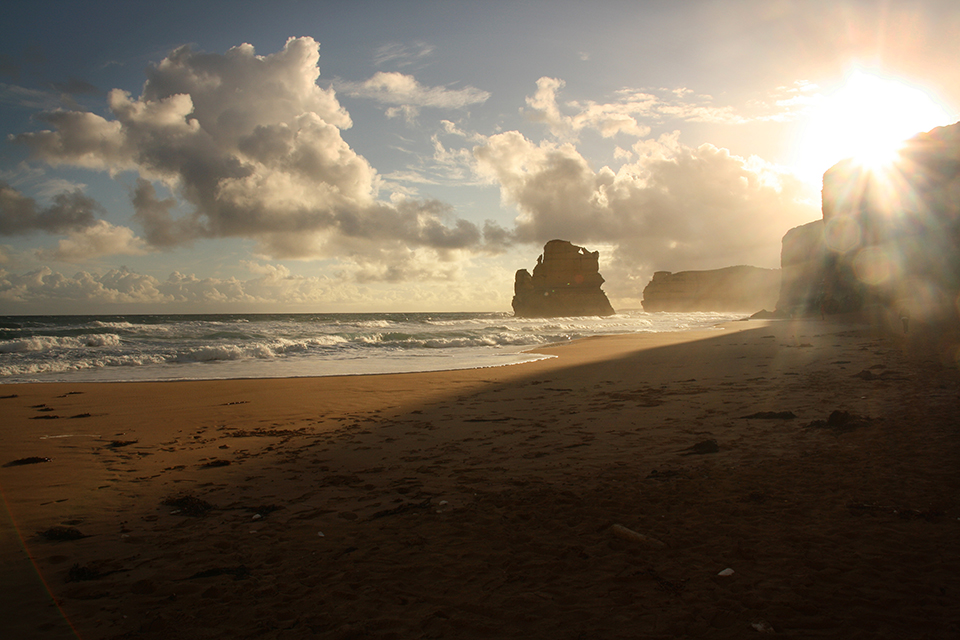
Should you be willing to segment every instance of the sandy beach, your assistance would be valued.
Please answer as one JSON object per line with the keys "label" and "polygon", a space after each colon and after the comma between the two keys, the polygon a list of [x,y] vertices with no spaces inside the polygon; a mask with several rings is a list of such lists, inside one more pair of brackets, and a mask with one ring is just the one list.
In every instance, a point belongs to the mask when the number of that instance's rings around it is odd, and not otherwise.
{"label": "sandy beach", "polygon": [[6,638],[551,638],[741,638],[767,634],[792,638],[960,638],[960,374],[943,341],[918,328],[906,336],[831,317],[790,321],[744,321],[713,330],[594,338],[536,350],[556,357],[522,365],[463,371],[377,376],[160,383],[0,385],[0,484],[3,494],[0,602]]}

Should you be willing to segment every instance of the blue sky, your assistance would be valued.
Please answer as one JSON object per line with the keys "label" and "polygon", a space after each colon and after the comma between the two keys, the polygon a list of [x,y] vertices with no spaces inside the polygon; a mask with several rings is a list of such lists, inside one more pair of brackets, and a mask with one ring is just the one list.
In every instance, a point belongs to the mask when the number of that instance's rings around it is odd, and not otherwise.
{"label": "blue sky", "polygon": [[0,313],[28,313],[509,310],[514,272],[534,265],[545,241],[558,237],[600,252],[606,290],[616,308],[636,308],[653,271],[718,268],[738,264],[777,268],[782,234],[819,216],[819,175],[834,162],[895,130],[899,136],[960,120],[960,15],[953,2],[748,1],[700,2],[206,2],[10,2],[0,31]]}

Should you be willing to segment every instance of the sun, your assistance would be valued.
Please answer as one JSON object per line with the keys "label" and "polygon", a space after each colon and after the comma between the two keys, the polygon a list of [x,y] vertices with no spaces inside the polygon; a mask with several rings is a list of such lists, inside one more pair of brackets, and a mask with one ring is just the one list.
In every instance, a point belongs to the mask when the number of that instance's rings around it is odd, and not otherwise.
{"label": "sun", "polygon": [[850,158],[865,166],[875,168],[894,159],[899,148],[904,141],[917,133],[952,123],[951,117],[937,102],[921,90],[898,80],[870,74],[857,70],[850,74],[845,84],[832,94],[815,97],[810,117],[799,141],[793,166],[800,176],[811,183],[818,184],[826,170],[840,160]]}

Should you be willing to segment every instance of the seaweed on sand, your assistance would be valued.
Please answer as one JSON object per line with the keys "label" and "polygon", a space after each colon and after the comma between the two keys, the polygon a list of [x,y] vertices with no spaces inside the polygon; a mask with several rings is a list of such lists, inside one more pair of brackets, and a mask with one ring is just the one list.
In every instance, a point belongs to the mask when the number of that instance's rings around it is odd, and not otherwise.
{"label": "seaweed on sand", "polygon": [[50,462],[51,458],[45,457],[31,456],[33,457],[27,457],[11,461],[3,465],[5,467],[9,467]]}
{"label": "seaweed on sand", "polygon": [[55,541],[60,541],[75,540],[87,537],[74,527],[60,526],[54,526],[38,533],[42,537],[48,540]]}

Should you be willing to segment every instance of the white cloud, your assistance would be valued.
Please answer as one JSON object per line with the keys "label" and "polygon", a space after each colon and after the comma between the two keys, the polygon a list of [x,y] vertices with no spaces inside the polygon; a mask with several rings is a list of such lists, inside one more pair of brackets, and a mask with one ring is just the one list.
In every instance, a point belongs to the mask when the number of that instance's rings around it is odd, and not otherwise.
{"label": "white cloud", "polygon": [[161,294],[157,288],[157,280],[149,276],[133,273],[126,269],[112,270],[102,275],[81,271],[70,277],[53,271],[47,266],[28,273],[14,274],[0,270],[0,301],[7,303],[46,304],[68,302],[120,304],[169,303],[172,299]]}
{"label": "white cloud", "polygon": [[132,229],[124,226],[115,226],[103,220],[99,220],[91,226],[70,233],[68,237],[59,241],[58,247],[54,250],[38,250],[38,257],[66,262],[84,262],[105,256],[140,255],[147,253],[146,244],[143,239],[136,237]]}
{"label": "white cloud", "polygon": [[616,92],[613,99],[607,102],[585,101],[568,101],[561,104],[558,97],[565,84],[562,79],[543,77],[537,81],[537,92],[526,98],[527,108],[524,113],[530,121],[544,123],[556,139],[575,141],[583,130],[594,130],[606,139],[621,134],[639,139],[650,134],[651,128],[648,124],[661,124],[667,122],[691,122],[730,125],[739,125],[759,121],[787,121],[797,118],[818,98],[810,93],[816,87],[799,81],[793,88],[778,88],[771,99],[752,100],[742,109],[729,105],[720,106],[713,104],[712,96],[696,94],[688,88],[641,90],[625,88]]}
{"label": "white cloud", "polygon": [[[311,37],[289,39],[281,51],[260,57],[248,43],[233,48],[221,56],[181,47],[150,68],[140,97],[115,89],[107,95],[111,118],[78,111],[52,111],[38,117],[52,129],[20,134],[14,140],[31,148],[33,157],[53,165],[64,164],[108,171],[134,170],[140,174],[133,201],[144,239],[152,246],[164,248],[190,243],[196,238],[243,237],[258,240],[258,253],[275,258],[342,257],[344,245],[376,255],[398,243],[411,249],[435,248],[441,256],[450,248],[479,247],[482,237],[475,224],[455,218],[451,210],[434,202],[405,200],[399,207],[377,199],[383,181],[370,164],[344,141],[340,131],[353,125],[332,89],[318,87],[319,45]],[[486,99],[486,93],[469,87],[461,90],[423,87],[408,75],[379,73],[369,89],[385,100],[401,98],[414,106],[458,107]],[[155,186],[158,181],[166,185],[173,197],[159,198]]]}
{"label": "white cloud", "polygon": [[641,115],[650,115],[657,100],[654,96],[637,92],[621,92],[617,101],[610,103],[600,103],[588,101],[582,103],[570,102],[565,105],[569,109],[577,112],[572,115],[565,115],[558,102],[558,93],[565,85],[564,81],[556,78],[542,77],[537,82],[537,91],[526,99],[528,108],[524,113],[531,121],[544,123],[555,137],[566,140],[575,139],[583,129],[592,129],[598,131],[604,138],[610,138],[620,133],[635,137],[642,137],[650,134],[650,127],[639,123],[636,116]]}
{"label": "white cloud", "polygon": [[383,104],[396,105],[387,110],[387,115],[393,117],[402,115],[408,120],[415,119],[421,108],[458,109],[485,102],[490,96],[489,92],[468,86],[462,89],[451,89],[444,87],[428,87],[420,84],[413,76],[394,72],[379,72],[362,83],[339,82],[338,89],[351,96],[373,99]]}
{"label": "white cloud", "polygon": [[799,180],[757,158],[743,159],[711,145],[690,148],[678,142],[678,134],[635,143],[633,150],[638,159],[615,172],[606,166],[595,171],[571,143],[533,142],[515,131],[496,135],[474,148],[478,173],[499,186],[503,204],[517,206],[516,240],[540,244],[557,237],[580,244],[607,243],[616,247],[610,275],[605,272],[612,294],[637,296],[654,270],[716,268],[738,264],[778,267],[781,237],[789,229],[817,218],[819,211],[802,201],[807,194]]}
{"label": "white cloud", "polygon": [[431,56],[435,48],[434,46],[421,41],[416,41],[409,44],[395,43],[388,43],[378,48],[374,56],[374,64],[378,66],[390,63],[394,64],[399,67],[405,67],[419,62]]}

